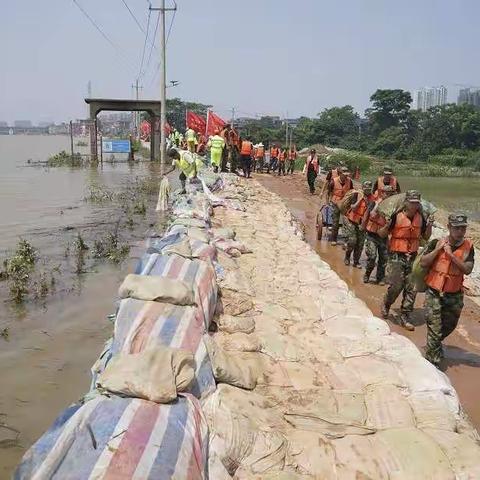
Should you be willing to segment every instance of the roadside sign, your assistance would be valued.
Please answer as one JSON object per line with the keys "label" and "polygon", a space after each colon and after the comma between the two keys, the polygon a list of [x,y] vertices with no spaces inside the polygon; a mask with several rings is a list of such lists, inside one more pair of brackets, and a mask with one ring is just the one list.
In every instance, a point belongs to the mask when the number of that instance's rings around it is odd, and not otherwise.
{"label": "roadside sign", "polygon": [[108,153],[130,153],[130,140],[112,139],[102,139],[102,148],[103,152]]}

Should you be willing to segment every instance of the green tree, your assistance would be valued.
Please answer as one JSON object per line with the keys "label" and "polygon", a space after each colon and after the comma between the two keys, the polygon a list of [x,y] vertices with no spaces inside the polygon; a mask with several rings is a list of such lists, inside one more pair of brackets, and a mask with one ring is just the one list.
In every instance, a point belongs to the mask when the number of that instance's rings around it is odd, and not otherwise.
{"label": "green tree", "polygon": [[349,104],[342,107],[334,107],[323,110],[318,116],[318,123],[314,129],[317,137],[318,143],[325,143],[332,146],[342,146],[344,142],[347,138],[358,135],[358,126],[359,116]]}
{"label": "green tree", "polygon": [[398,126],[404,123],[408,114],[412,100],[410,93],[400,89],[379,89],[369,98],[373,106],[365,111],[366,115],[369,120],[370,128],[374,136],[379,134],[388,128]]}

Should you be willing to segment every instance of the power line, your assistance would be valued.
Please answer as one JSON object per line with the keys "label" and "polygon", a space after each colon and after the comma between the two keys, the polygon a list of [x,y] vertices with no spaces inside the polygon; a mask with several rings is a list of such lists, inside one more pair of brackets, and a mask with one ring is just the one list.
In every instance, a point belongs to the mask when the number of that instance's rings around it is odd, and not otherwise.
{"label": "power line", "polygon": [[153,36],[153,38],[149,54],[146,67],[145,68],[145,73],[147,71],[151,61],[152,54],[155,44],[156,37],[159,24],[160,17],[160,13],[158,13],[156,24]]}
{"label": "power line", "polygon": [[72,0],[74,4],[75,4],[91,23],[102,36],[113,48],[117,50],[117,47],[113,42],[101,29],[97,24],[76,0]]}
{"label": "power line", "polygon": [[[174,1],[175,7],[169,27],[166,40],[166,45],[168,45],[168,43],[172,29],[175,18],[177,5]],[[162,63],[161,61],[157,63],[157,66],[153,76],[152,77],[149,86],[151,86],[155,80],[160,69]]]}
{"label": "power line", "polygon": [[78,8],[81,12],[89,21],[105,40],[112,46],[119,56],[123,58],[123,60],[129,64],[129,68],[131,67],[130,62],[124,57],[122,57],[120,48],[115,44],[93,19],[78,2],[77,0],[72,0],[73,2]]}
{"label": "power line", "polygon": [[125,6],[133,19],[143,34],[146,34],[144,27],[142,26],[130,8],[127,3],[126,0],[122,0],[122,2]]}
{"label": "power line", "polygon": [[144,42],[142,55],[140,68],[138,77],[140,78],[142,75],[142,71],[144,63],[146,47],[148,39],[149,29],[151,14],[151,10],[149,10],[148,18],[147,23],[147,29],[145,35],[145,40]]}
{"label": "power line", "polygon": [[176,2],[174,2],[175,6],[175,9],[173,13],[169,28],[166,41],[166,43],[167,45],[170,37],[170,36],[172,28],[175,18],[177,6]]}

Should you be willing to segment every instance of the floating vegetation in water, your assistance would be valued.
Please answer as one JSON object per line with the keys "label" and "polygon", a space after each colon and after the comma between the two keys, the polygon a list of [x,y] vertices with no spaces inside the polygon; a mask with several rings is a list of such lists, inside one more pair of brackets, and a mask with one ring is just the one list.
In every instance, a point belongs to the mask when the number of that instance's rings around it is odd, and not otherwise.
{"label": "floating vegetation in water", "polygon": [[90,185],[87,194],[84,198],[85,200],[94,203],[102,203],[112,201],[114,200],[116,196],[115,193],[104,186]]}
{"label": "floating vegetation in water", "polygon": [[79,153],[74,153],[74,155],[69,154],[65,151],[62,151],[57,154],[50,156],[45,164],[49,167],[60,167],[64,166],[73,167],[82,167],[88,164],[88,160],[83,158]]}
{"label": "floating vegetation in water", "polygon": [[5,327],[2,329],[0,329],[0,337],[4,339],[4,340],[8,340],[9,338],[9,327]]}
{"label": "floating vegetation in water", "polygon": [[10,294],[11,299],[17,303],[21,303],[28,293],[28,289],[31,273],[34,268],[37,257],[37,252],[29,242],[23,239],[18,242],[17,248],[12,257],[3,261],[4,270],[0,276],[8,281]]}

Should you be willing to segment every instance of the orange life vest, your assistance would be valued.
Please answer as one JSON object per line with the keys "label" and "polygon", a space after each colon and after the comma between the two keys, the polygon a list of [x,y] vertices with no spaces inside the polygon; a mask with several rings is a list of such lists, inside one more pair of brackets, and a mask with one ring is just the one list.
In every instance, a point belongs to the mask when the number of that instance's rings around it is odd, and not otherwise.
{"label": "orange life vest", "polygon": [[317,155],[314,155],[313,158],[310,154],[307,158],[306,165],[307,172],[308,171],[310,164],[311,164],[315,173],[318,174],[319,168],[318,159]]}
{"label": "orange life vest", "polygon": [[337,203],[341,201],[345,195],[351,188],[351,180],[348,178],[345,179],[345,183],[342,185],[339,177],[335,177],[333,180],[333,184],[334,184],[333,188],[332,197],[332,202]]}
{"label": "orange life vest", "polygon": [[[385,183],[384,182],[384,178],[385,177],[381,176],[377,178],[377,188],[376,195],[377,193],[377,198],[381,198],[384,192]],[[397,188],[397,180],[393,175],[389,184],[393,189],[393,190],[396,194]]]}
{"label": "orange life vest", "polygon": [[[461,271],[452,261],[447,255],[443,249],[437,256],[428,273],[425,278],[425,281],[428,286],[440,292],[451,293],[462,291],[464,275]],[[452,254],[460,260],[464,261],[468,255],[472,247],[472,242],[466,238],[463,243]]]}
{"label": "orange life vest", "polygon": [[371,195],[370,195],[366,198],[362,198],[356,210],[353,210],[351,207],[348,211],[346,215],[348,219],[352,222],[356,224],[360,224],[366,211],[368,206],[367,202],[371,200]]}
{"label": "orange life vest", "polygon": [[288,155],[288,159],[291,160],[295,160],[297,156],[297,152],[295,151],[289,151]]}
{"label": "orange life vest", "polygon": [[278,158],[279,153],[279,149],[276,147],[272,147],[270,150],[270,154],[272,158]]}
{"label": "orange life vest", "polygon": [[285,161],[286,157],[286,153],[282,151],[279,155],[278,158],[279,161]]}
{"label": "orange life vest", "polygon": [[419,246],[423,220],[421,214],[417,212],[411,221],[404,212],[399,212],[397,215],[395,225],[391,231],[389,243],[389,249],[391,252],[406,253],[417,253]]}
{"label": "orange life vest", "polygon": [[264,148],[265,147],[261,146],[257,148],[255,154],[255,158],[263,158],[264,156]]}
{"label": "orange life vest", "polygon": [[241,155],[250,155],[252,154],[253,146],[251,142],[246,140],[244,140],[243,142],[242,140],[241,151]]}
{"label": "orange life vest", "polygon": [[372,212],[369,216],[367,221],[366,228],[367,231],[373,234],[378,234],[378,230],[383,227],[384,227],[386,223],[386,219],[381,215],[377,212]]}

